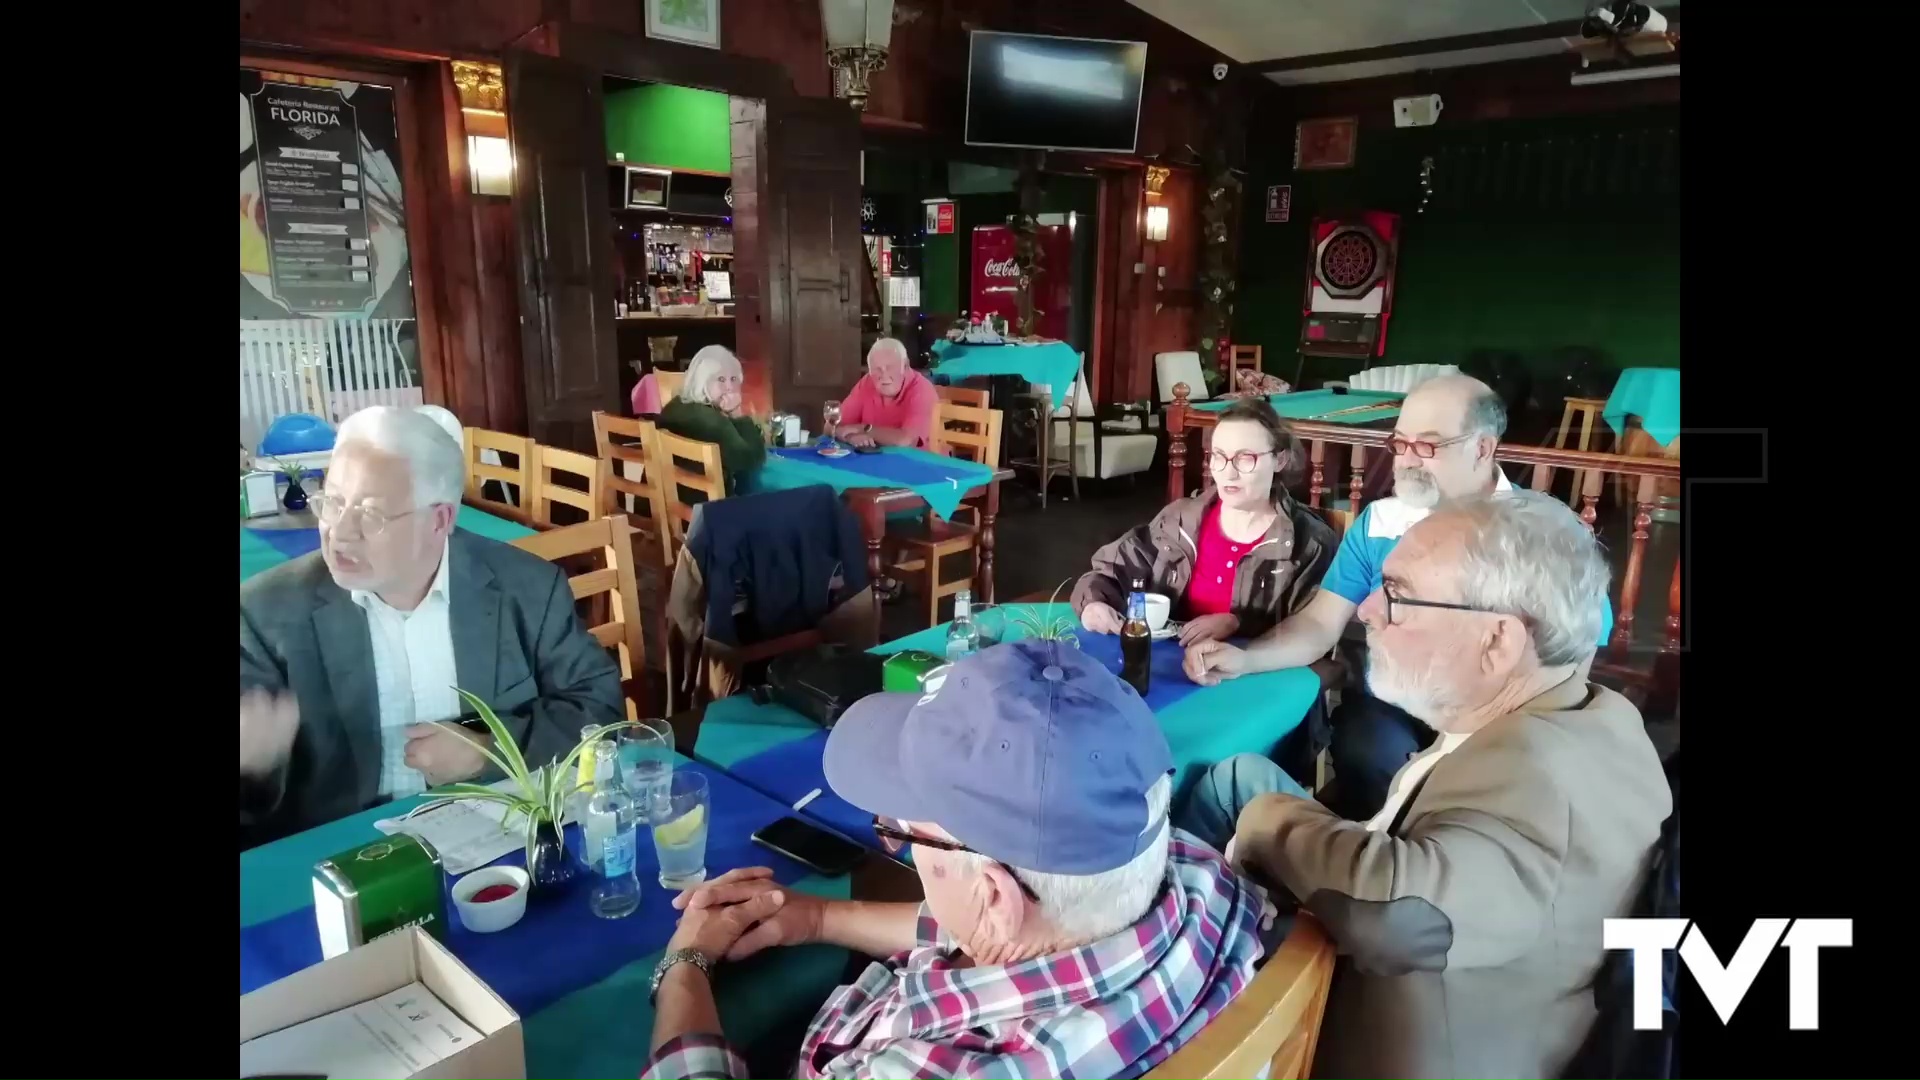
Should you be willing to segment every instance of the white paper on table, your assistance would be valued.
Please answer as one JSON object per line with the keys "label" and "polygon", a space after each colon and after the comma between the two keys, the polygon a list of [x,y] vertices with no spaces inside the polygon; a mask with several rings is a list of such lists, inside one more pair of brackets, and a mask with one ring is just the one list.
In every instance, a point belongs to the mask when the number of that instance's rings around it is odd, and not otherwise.
{"label": "white paper on table", "polygon": [[377,1080],[401,1080],[424,1071],[483,1038],[421,983],[416,981],[372,1000],[314,1018],[240,1044],[240,1076],[303,1075],[344,1076]]}
{"label": "white paper on table", "polygon": [[[388,835],[402,833],[426,840],[440,855],[444,872],[457,877],[525,846],[525,821],[518,813],[513,814],[511,828],[503,824],[509,809],[501,803],[463,798],[409,818],[395,817],[375,821],[376,828]],[[503,780],[488,786],[503,792],[519,793],[518,785],[511,780]],[[570,799],[562,825],[575,819]]]}

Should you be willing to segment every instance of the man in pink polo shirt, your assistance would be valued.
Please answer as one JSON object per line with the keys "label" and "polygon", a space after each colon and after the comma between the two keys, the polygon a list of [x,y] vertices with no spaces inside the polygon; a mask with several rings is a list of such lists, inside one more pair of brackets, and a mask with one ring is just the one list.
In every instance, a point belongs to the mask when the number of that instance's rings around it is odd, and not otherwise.
{"label": "man in pink polo shirt", "polygon": [[927,377],[911,369],[906,347],[897,339],[883,338],[875,342],[867,357],[867,372],[854,386],[841,405],[841,424],[831,433],[855,446],[885,445],[927,448],[939,401],[936,389]]}

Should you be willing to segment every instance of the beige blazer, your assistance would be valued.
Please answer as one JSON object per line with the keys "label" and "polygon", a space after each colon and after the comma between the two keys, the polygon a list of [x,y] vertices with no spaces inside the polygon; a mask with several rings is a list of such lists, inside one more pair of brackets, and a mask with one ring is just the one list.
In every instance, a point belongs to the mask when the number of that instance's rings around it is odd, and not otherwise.
{"label": "beige blazer", "polygon": [[1475,733],[1434,765],[1387,832],[1370,832],[1309,799],[1269,794],[1248,805],[1237,821],[1236,862],[1240,869],[1288,890],[1327,925],[1341,952],[1316,1056],[1316,1076],[1493,1077],[1560,1076],[1594,1023],[1591,983],[1602,960],[1602,919],[1629,914],[1672,797],[1638,711],[1624,698],[1577,675]]}

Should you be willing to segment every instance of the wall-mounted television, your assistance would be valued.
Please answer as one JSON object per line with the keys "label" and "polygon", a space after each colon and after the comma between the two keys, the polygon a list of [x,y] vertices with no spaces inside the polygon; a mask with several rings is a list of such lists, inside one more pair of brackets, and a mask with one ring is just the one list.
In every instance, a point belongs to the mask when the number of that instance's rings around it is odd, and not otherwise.
{"label": "wall-mounted television", "polygon": [[1128,153],[1135,151],[1147,51],[1143,42],[974,31],[971,35],[964,139],[969,145]]}

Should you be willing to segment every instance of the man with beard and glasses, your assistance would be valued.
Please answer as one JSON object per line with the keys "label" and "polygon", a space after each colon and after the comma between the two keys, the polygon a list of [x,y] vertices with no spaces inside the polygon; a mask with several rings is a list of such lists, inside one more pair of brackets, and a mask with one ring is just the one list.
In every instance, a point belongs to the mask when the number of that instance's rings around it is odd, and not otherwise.
{"label": "man with beard and glasses", "polygon": [[1385,561],[1381,583],[1361,604],[1373,691],[1440,735],[1437,744],[1401,768],[1383,808],[1366,823],[1345,820],[1313,799],[1269,760],[1250,754],[1224,762],[1200,780],[1175,824],[1226,851],[1229,864],[1314,913],[1337,941],[1340,957],[1313,1065],[1316,1076],[1562,1076],[1595,1022],[1593,981],[1603,959],[1602,920],[1629,915],[1673,798],[1638,711],[1623,696],[1587,681],[1609,573],[1594,537],[1564,504],[1534,492],[1509,492],[1446,503],[1411,528]]}
{"label": "man with beard and glasses", "polygon": [[[1493,458],[1506,424],[1505,405],[1488,385],[1467,375],[1436,377],[1418,385],[1404,400],[1396,427],[1387,445],[1394,458],[1394,496],[1368,504],[1348,527],[1316,594],[1306,607],[1242,648],[1219,641],[1197,643],[1188,649],[1184,665],[1190,678],[1206,686],[1245,673],[1304,666],[1324,657],[1339,642],[1360,604],[1381,585],[1385,560],[1409,529],[1447,500],[1514,489]],[[1361,821],[1375,814],[1386,800],[1389,781],[1413,755],[1431,745],[1435,735],[1407,713],[1361,685],[1350,687],[1331,719],[1335,806],[1348,817]],[[1598,643],[1605,645],[1613,618],[1603,586],[1599,599]],[[1364,654],[1353,656],[1355,671],[1366,669]]]}

